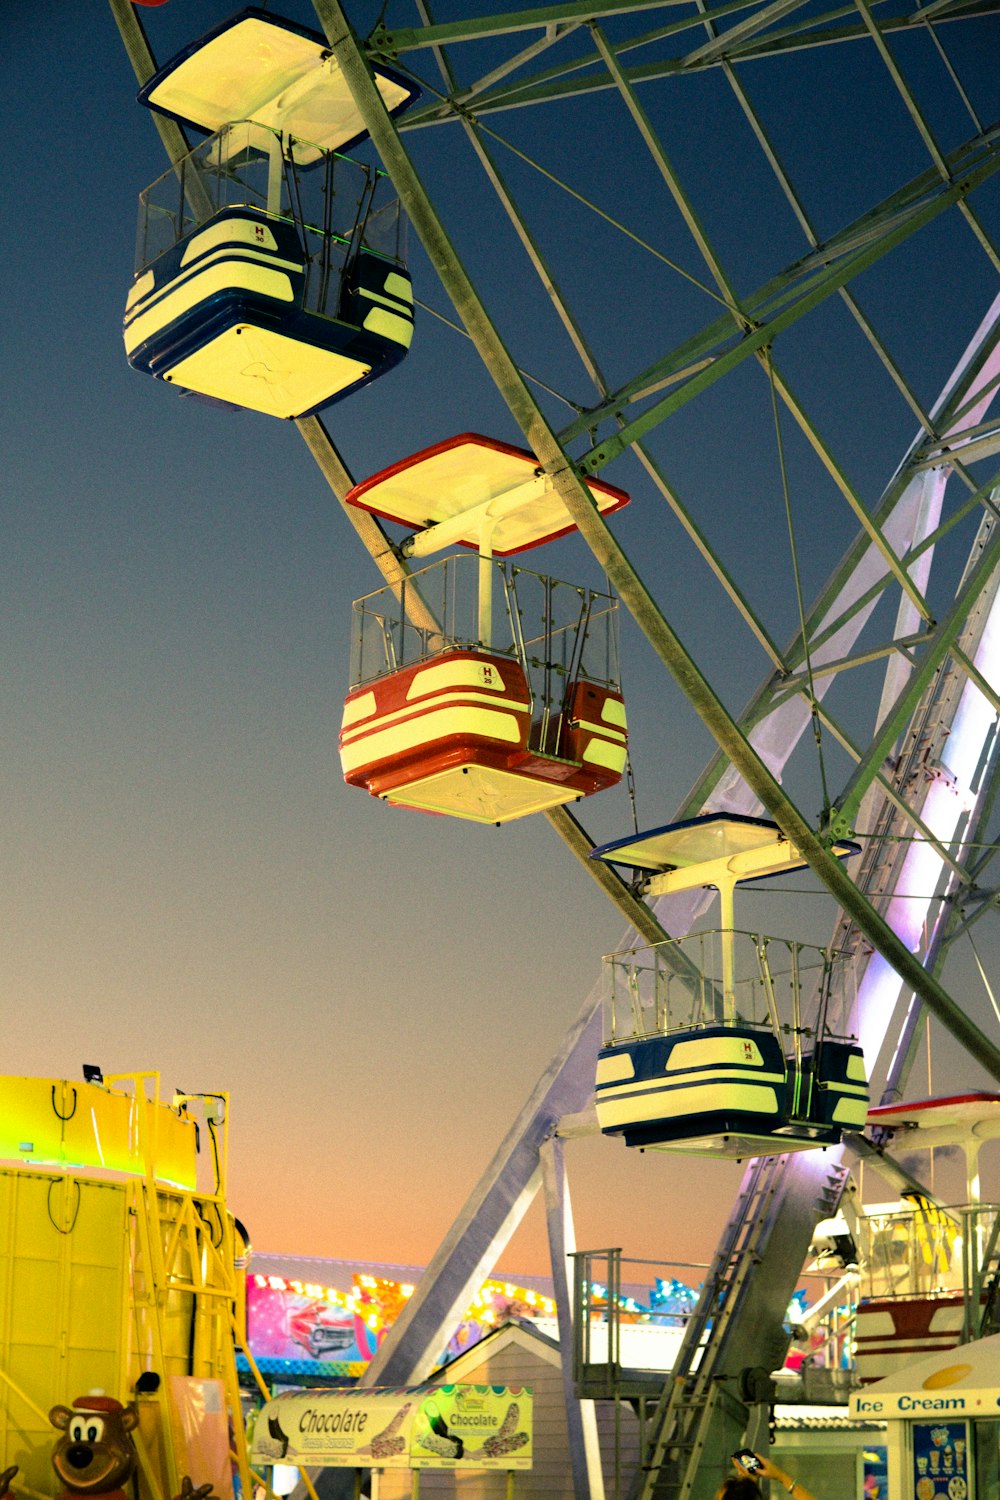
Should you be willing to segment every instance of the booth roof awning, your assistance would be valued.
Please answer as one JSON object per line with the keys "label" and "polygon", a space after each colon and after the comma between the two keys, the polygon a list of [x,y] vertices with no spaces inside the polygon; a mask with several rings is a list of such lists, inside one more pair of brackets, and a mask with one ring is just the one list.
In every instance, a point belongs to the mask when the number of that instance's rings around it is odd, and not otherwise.
{"label": "booth roof awning", "polygon": [[1000,1418],[1000,1338],[1000,1333],[968,1344],[956,1346],[927,1357],[852,1394],[849,1409],[852,1416],[870,1419],[900,1419],[925,1420],[939,1418]]}

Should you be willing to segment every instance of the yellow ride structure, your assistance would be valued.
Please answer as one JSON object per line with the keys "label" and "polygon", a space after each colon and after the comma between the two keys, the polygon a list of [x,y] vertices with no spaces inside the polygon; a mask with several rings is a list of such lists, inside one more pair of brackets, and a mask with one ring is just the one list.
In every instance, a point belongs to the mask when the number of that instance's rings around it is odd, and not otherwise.
{"label": "yellow ride structure", "polygon": [[235,1361],[236,1346],[246,1346],[244,1281],[240,1264],[248,1249],[242,1229],[226,1208],[228,1096],[220,1094],[161,1097],[158,1073],[104,1076],[89,1066],[83,1081],[4,1077],[0,1118],[0,1467],[18,1465],[15,1494],[45,1500],[62,1489],[49,1460],[57,1436],[48,1411],[97,1389],[123,1402],[137,1403],[138,1500],[173,1500],[187,1476],[195,1487],[210,1482],[220,1500],[252,1494]]}

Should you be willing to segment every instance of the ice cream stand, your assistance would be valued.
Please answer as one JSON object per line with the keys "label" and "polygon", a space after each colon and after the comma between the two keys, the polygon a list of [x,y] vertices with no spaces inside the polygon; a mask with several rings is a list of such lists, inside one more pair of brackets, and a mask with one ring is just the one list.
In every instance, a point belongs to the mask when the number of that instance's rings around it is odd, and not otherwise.
{"label": "ice cream stand", "polygon": [[1000,1493],[1000,1334],[933,1354],[851,1395],[850,1413],[855,1418],[886,1422],[888,1493],[879,1495],[877,1500],[995,1500]]}

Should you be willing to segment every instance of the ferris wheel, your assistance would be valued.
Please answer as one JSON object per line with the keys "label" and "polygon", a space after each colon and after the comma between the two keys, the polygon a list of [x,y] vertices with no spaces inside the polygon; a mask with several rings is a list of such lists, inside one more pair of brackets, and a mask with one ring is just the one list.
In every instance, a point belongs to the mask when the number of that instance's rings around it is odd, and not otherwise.
{"label": "ferris wheel", "polygon": [[[579,3],[478,14],[356,16],[334,0],[313,0],[318,33],[291,27],[308,52],[268,93],[281,107],[237,137],[232,122],[261,109],[257,96],[228,99],[223,116],[185,114],[191,77],[172,96],[130,4],[109,0],[135,65],[176,168],[190,153],[185,127],[212,132],[174,220],[190,238],[221,212],[232,233],[199,242],[215,273],[225,247],[244,265],[226,328],[186,300],[180,340],[170,304],[192,280],[190,245],[152,256],[128,304],[125,338],[135,367],[222,400],[293,419],[385,580],[386,590],[359,601],[357,649],[341,739],[346,779],[392,802],[487,823],[542,816],[646,945],[683,937],[730,878],[679,878],[678,833],[727,817],[730,838],[697,858],[742,857],[751,823],[815,873],[839,910],[835,946],[854,961],[858,993],[841,1006],[863,1045],[867,1079],[844,1044],[842,1091],[881,1097],[903,1087],[911,1028],[925,1008],[998,1079],[1000,1051],[953,1000],[938,975],[946,946],[992,906],[988,870],[998,765],[1000,500],[1000,94],[989,58],[1000,24],[991,0],[841,7],[787,0],[727,4]],[[513,1227],[519,1205],[541,1176],[554,1203],[564,1190],[557,1123],[590,1107],[602,1018],[585,1011],[441,1251],[369,1377],[396,1385],[421,1373],[446,1315]],[[657,769],[655,838],[624,826],[599,849],[571,805],[623,783],[627,710],[655,722],[659,683],[673,685],[664,737],[684,734],[674,704],[713,735],[717,753],[685,797]],[[413,444],[387,393],[384,467],[371,477],[347,471],[351,399],[372,380],[403,393],[423,337],[433,343],[443,425]],[[306,99],[310,69],[346,104],[320,149],[342,180],[344,154],[364,136],[385,179],[362,167],[343,221],[304,209],[316,164],[276,138],[314,139],[284,103]],[[573,581],[574,631],[554,612],[554,579],[530,574],[543,596],[544,650],[522,625],[529,582],[506,557],[565,535],[607,578],[606,595]],[[841,1138],[834,1118],[794,1107],[776,1125],[797,1158],[785,1176],[789,1221],[830,1187],[808,1146]],[[306,262],[296,326],[278,328],[250,307],[252,279],[297,262],[293,240],[261,244],[269,214],[287,223],[294,208]],[[659,967],[619,961],[636,1035],[663,1033]],[[614,593],[629,644],[653,659],[634,703],[625,673],[593,648]],[[207,180],[233,179],[260,176],[259,207],[235,228],[227,204],[194,202]],[[698,1139],[768,1138],[757,1105],[737,1115],[723,1098]],[[495,431],[469,434],[461,385],[471,360],[494,401]],[[739,982],[728,947],[709,1002],[729,1047]],[[601,1127],[649,1146],[693,1135],[648,1118],[611,1118]],[[415,566],[441,547],[459,544],[473,565]],[[799,1086],[809,1070],[768,1052],[767,1071]],[[606,1092],[627,1095],[638,1073],[605,1072]],[[466,575],[471,607],[458,626],[452,604]],[[398,226],[406,217],[417,241],[407,263]]]}

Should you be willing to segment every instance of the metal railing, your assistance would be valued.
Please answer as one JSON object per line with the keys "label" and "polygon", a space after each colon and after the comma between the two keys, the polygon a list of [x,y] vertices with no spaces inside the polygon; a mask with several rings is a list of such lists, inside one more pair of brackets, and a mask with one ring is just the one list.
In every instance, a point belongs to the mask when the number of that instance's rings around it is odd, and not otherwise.
{"label": "metal railing", "polygon": [[331,316],[336,314],[342,266],[362,248],[390,260],[405,261],[406,220],[386,173],[351,158],[310,145],[250,120],[230,123],[205,140],[140,193],[136,253],[137,275],[225,208],[243,207],[295,225],[304,260],[306,278],[304,307]]}
{"label": "metal railing", "polygon": [[[836,1033],[850,1013],[853,994],[850,954],[756,933],[707,930],[662,943],[607,955],[604,961],[610,979],[605,1042],[610,1045],[620,1041],[721,1024],[761,1027],[809,1038],[818,1035],[825,1019],[826,1030]],[[731,939],[734,958],[731,1004],[728,1014],[723,1004],[723,942]]]}
{"label": "metal railing", "polygon": [[613,1398],[655,1393],[666,1378],[697,1300],[697,1290],[686,1285],[676,1273],[696,1272],[692,1280],[701,1281],[708,1264],[623,1258],[619,1248],[575,1252],[574,1257],[574,1378],[578,1392],[587,1396]]}
{"label": "metal railing", "polygon": [[[493,598],[499,601],[489,643],[490,654],[510,657],[521,664],[530,682],[539,682],[538,697],[553,699],[561,694],[540,684],[556,681],[562,686],[576,678],[620,690],[616,624],[617,603],[609,594],[512,567],[495,558]],[[413,573],[397,585],[387,586],[354,601],[350,682],[351,690],[454,649],[476,649],[480,644],[480,558],[470,551],[446,556]],[[414,623],[407,599],[411,593],[421,600],[423,624]]]}
{"label": "metal railing", "polygon": [[861,1265],[860,1296],[870,1299],[893,1297],[924,1297],[949,1293],[963,1295],[966,1309],[965,1338],[980,1337],[986,1316],[992,1317],[998,1266],[998,1239],[1000,1235],[1000,1208],[995,1204],[958,1205],[943,1207],[921,1200],[909,1208],[861,1216],[857,1224]]}

